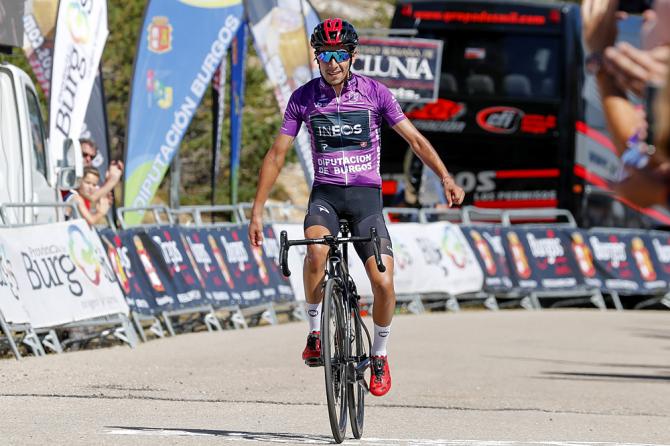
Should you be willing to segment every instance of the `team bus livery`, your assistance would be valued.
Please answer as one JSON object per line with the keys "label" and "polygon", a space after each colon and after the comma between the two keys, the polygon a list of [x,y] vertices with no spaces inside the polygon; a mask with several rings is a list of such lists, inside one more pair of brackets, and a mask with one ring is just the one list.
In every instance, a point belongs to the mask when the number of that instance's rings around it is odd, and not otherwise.
{"label": "team bus livery", "polygon": [[[580,218],[589,205],[584,194],[589,184],[605,190],[616,177],[620,163],[613,146],[604,133],[602,116],[590,120],[599,122],[595,129],[586,118],[588,105],[583,96],[584,77],[579,5],[570,3],[507,1],[439,1],[399,0],[391,27],[395,29],[417,29],[417,37],[443,40],[443,49],[437,102],[428,103],[405,103],[404,110],[415,126],[425,134],[446,162],[459,185],[467,192],[466,204],[490,208],[516,208],[555,207],[569,209]],[[390,131],[383,133],[382,169],[385,197],[389,199],[396,190],[395,182],[402,170],[406,151],[396,149],[408,146]],[[664,220],[665,216],[645,211],[653,218]]]}

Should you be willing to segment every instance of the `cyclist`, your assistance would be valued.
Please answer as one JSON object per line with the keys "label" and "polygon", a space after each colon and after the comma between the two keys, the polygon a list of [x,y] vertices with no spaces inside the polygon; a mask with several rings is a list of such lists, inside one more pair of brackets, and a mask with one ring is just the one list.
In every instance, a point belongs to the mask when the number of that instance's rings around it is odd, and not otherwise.
{"label": "cyclist", "polygon": [[[385,86],[375,80],[353,73],[350,68],[357,53],[358,36],[352,24],[339,18],[325,19],[314,30],[310,39],[321,75],[294,91],[287,106],[280,131],[262,164],[249,229],[249,239],[254,246],[260,246],[263,240],[262,209],[302,123],[307,125],[311,137],[313,163],[315,175],[304,225],[305,238],[319,238],[329,234],[336,235],[339,229],[339,218],[347,218],[353,236],[367,236],[371,227],[375,227],[381,239],[381,253],[386,272],[380,273],[375,265],[372,243],[355,244],[355,248],[365,267],[374,295],[373,315],[374,339],[371,354],[371,373],[370,392],[376,396],[383,396],[392,388],[386,348],[396,301],[393,280],[393,254],[391,242],[382,214],[381,179],[379,171],[380,129],[382,118],[406,140],[416,155],[439,176],[449,206],[462,203],[464,191],[455,183],[433,147],[405,116],[395,98]],[[320,357],[320,325],[324,275],[328,246],[309,245],[304,264],[304,284],[308,310],[309,332],[302,358],[310,366]]]}

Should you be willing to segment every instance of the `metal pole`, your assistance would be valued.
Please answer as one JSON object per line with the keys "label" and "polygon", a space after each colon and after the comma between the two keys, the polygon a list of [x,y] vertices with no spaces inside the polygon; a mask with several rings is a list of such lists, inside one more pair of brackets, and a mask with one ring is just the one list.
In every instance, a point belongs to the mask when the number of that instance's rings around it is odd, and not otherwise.
{"label": "metal pole", "polygon": [[171,209],[178,209],[180,204],[180,197],[179,190],[181,179],[180,181],[180,176],[181,164],[179,152],[177,152],[174,157],[171,164],[170,177],[170,190],[169,201]]}

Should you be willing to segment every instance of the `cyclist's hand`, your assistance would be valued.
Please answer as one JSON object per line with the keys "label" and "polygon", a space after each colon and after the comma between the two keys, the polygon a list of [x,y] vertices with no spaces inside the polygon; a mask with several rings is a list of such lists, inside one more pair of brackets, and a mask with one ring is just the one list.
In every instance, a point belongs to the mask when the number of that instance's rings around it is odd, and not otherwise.
{"label": "cyclist's hand", "polygon": [[260,247],[262,245],[263,237],[263,226],[262,219],[252,217],[249,225],[248,234],[250,242],[252,246]]}
{"label": "cyclist's hand", "polygon": [[443,184],[445,196],[447,200],[448,206],[451,207],[454,205],[460,205],[463,201],[465,194],[464,190],[454,182],[454,180],[450,177],[444,180]]}

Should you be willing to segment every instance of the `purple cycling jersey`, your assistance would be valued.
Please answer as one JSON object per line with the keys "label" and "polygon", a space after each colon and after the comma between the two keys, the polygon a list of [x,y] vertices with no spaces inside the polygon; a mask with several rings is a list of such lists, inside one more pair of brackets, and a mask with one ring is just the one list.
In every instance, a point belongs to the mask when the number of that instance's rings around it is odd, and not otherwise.
{"label": "purple cycling jersey", "polygon": [[386,86],[372,79],[353,73],[338,98],[333,87],[320,78],[313,79],[293,92],[286,109],[280,133],[295,137],[304,121],[311,135],[313,164],[315,173],[314,184],[328,184],[381,187],[381,178],[379,169],[381,142],[380,130],[382,116],[391,127],[406,118],[398,103]]}

